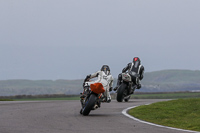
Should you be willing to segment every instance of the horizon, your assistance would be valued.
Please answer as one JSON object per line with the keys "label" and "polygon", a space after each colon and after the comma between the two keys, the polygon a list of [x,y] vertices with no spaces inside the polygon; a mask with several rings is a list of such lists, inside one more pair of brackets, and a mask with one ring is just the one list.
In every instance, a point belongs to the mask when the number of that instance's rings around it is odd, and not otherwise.
{"label": "horizon", "polygon": [[[22,80],[37,81],[42,81],[40,80],[49,81],[47,80],[51,81],[66,80],[68,81],[73,80],[84,80],[84,78],[80,79],[6,79],[0,80],[0,81],[15,80]],[[199,71],[200,73],[200,70],[196,70],[182,69],[165,69],[161,70],[153,71],[149,72],[144,72],[144,76],[145,74],[146,73],[151,73],[165,71],[193,71],[191,72]],[[112,77],[115,79],[117,79],[117,77]]]}

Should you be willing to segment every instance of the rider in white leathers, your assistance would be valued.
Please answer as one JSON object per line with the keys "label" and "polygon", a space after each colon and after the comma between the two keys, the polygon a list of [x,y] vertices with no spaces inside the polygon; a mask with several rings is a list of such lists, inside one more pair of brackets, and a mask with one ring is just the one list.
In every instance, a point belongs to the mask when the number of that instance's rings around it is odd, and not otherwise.
{"label": "rider in white leathers", "polygon": [[[103,86],[105,90],[104,94],[105,98],[105,101],[109,103],[111,101],[111,97],[109,91],[111,91],[113,86],[113,77],[110,73],[110,69],[108,65],[103,65],[101,69],[101,71],[98,71],[94,73],[87,76],[84,81],[88,83],[88,85],[96,83],[101,83]],[[93,78],[94,78],[97,77],[97,80],[93,81],[90,81],[89,80]],[[88,82],[86,81],[89,81],[90,82]]]}

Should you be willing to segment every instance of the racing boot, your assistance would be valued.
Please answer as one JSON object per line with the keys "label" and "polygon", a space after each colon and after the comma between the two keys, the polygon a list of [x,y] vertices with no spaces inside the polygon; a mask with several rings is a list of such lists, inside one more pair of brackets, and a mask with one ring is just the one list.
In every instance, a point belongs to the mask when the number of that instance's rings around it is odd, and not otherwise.
{"label": "racing boot", "polygon": [[86,95],[82,93],[79,94],[81,94],[80,98],[83,99],[87,96]]}
{"label": "racing boot", "polygon": [[111,102],[111,98],[108,97],[106,102],[109,103]]}
{"label": "racing boot", "polygon": [[100,100],[102,102],[106,102],[106,100],[107,100],[105,95],[103,94]]}
{"label": "racing boot", "polygon": [[99,107],[96,103],[93,108],[93,110],[97,109]]}
{"label": "racing boot", "polygon": [[97,101],[97,104],[100,109],[101,106],[101,102],[99,101],[101,100]]}
{"label": "racing boot", "polygon": [[141,88],[141,84],[140,83],[137,85],[137,89],[140,89]]}

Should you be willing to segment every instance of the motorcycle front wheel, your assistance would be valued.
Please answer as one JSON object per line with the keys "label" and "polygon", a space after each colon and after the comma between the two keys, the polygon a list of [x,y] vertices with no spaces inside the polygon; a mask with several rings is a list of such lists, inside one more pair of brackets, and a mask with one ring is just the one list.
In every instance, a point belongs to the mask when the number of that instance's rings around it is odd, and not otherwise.
{"label": "motorcycle front wheel", "polygon": [[123,83],[119,86],[119,87],[117,91],[117,100],[118,102],[122,102],[124,98],[124,95],[126,94],[124,94],[126,90],[127,85]]}
{"label": "motorcycle front wheel", "polygon": [[85,116],[89,115],[90,112],[94,106],[97,99],[97,96],[95,94],[91,94],[87,101],[86,100],[85,105],[83,109],[82,110],[82,114]]}

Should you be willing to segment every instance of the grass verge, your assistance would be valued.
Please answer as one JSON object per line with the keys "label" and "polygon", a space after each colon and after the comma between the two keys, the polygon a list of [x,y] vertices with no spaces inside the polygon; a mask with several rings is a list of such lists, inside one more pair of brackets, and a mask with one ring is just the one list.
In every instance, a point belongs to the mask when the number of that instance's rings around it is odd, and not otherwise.
{"label": "grass verge", "polygon": [[168,92],[169,93],[165,92],[167,93],[155,93],[154,94],[152,93],[147,94],[149,93],[143,93],[145,94],[141,93],[141,94],[136,93],[131,96],[131,98],[138,99],[173,99],[188,98],[196,98],[200,97],[200,92],[170,92],[172,93]]}
{"label": "grass verge", "polygon": [[14,101],[11,99],[0,99],[0,101]]}
{"label": "grass verge", "polygon": [[148,105],[143,105],[130,110],[129,111],[128,113],[133,116],[139,119],[153,123],[155,123],[161,125],[172,127],[184,129],[198,131],[200,131],[200,98],[192,98],[190,99],[181,99],[168,101],[155,103]]}
{"label": "grass verge", "polygon": [[80,100],[80,97],[76,96],[74,97],[66,97],[52,98],[24,98],[18,99],[14,99],[14,101],[35,101],[48,100]]}

